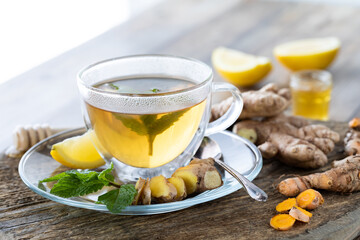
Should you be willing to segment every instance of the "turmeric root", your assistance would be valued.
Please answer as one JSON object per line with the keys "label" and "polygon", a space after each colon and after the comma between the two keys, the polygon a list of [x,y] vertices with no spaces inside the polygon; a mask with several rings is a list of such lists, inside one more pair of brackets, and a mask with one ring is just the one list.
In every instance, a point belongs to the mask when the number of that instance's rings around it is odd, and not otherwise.
{"label": "turmeric root", "polygon": [[153,199],[157,202],[168,202],[175,201],[175,199],[177,195],[177,191],[174,185],[169,182],[164,176],[160,175],[155,177],[151,178],[150,182],[150,186],[152,199]]}
{"label": "turmeric root", "polygon": [[289,215],[299,221],[308,223],[309,222],[312,215],[311,213],[299,207],[296,206],[292,207],[289,213]]}
{"label": "turmeric root", "polygon": [[297,205],[302,208],[311,210],[314,209],[323,204],[324,200],[322,196],[318,191],[312,189],[308,189],[302,192],[296,197]]}
{"label": "turmeric root", "polygon": [[[289,105],[290,101],[290,92],[288,88],[278,89],[276,85],[271,83],[265,86],[257,91],[249,91],[242,94],[244,105],[243,110],[239,118],[240,119],[246,119],[256,117],[268,117],[277,115],[284,111]],[[214,105],[212,108],[211,122],[212,121],[224,115],[231,105],[232,101],[232,97],[231,97],[219,103]]]}
{"label": "turmeric root", "polygon": [[336,161],[333,162],[333,168],[325,172],[312,174],[306,176],[291,178],[286,179],[279,183],[277,188],[281,194],[288,196],[295,196],[301,192],[311,188],[322,189],[330,191],[339,192],[354,192],[360,190],[360,154],[351,156],[350,156],[342,160]]}
{"label": "turmeric root", "polygon": [[335,145],[340,139],[339,134],[322,125],[311,125],[304,119],[297,117],[288,117],[284,115],[279,115],[279,116],[263,120],[245,120],[234,125],[233,132],[255,130],[257,137],[256,143],[264,158],[272,158],[276,156],[284,163],[292,166],[304,168],[316,168],[324,166],[328,161],[328,160],[326,155],[334,149]]}
{"label": "turmeric root", "polygon": [[351,128],[347,133],[344,140],[345,147],[345,151],[347,155],[351,155],[360,154],[360,118],[353,118],[349,123],[349,127]]}
{"label": "turmeric root", "polygon": [[297,205],[296,199],[294,198],[289,198],[285,200],[280,203],[276,206],[276,211],[281,212],[279,213],[287,212],[295,206]]}
{"label": "turmeric root", "polygon": [[270,219],[270,223],[271,227],[272,227],[277,230],[289,230],[294,224],[296,220],[291,216],[288,214],[279,214]]}

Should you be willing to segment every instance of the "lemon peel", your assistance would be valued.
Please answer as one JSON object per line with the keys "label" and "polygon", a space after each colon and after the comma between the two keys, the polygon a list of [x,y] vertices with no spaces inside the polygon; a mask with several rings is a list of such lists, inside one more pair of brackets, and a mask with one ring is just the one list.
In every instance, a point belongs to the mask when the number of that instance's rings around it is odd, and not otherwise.
{"label": "lemon peel", "polygon": [[81,169],[91,169],[99,167],[105,164],[105,162],[99,154],[93,144],[92,139],[97,138],[93,130],[89,130],[89,131],[82,135],[66,139],[64,141],[54,144],[50,152],[51,156],[57,161],[65,166],[72,168]]}
{"label": "lemon peel", "polygon": [[304,39],[293,41],[278,45],[274,49],[274,54],[278,61],[284,65],[284,66],[293,71],[309,69],[324,69],[328,67],[332,62],[335,58],[340,48],[341,44],[339,39],[334,37],[330,37],[326,38],[318,38]]}
{"label": "lemon peel", "polygon": [[247,54],[239,51],[223,47],[218,47],[213,51],[212,56],[212,63],[214,67],[222,77],[231,83],[235,85],[244,87],[253,85],[257,83],[263,79],[270,71],[272,67],[270,60],[268,58],[264,57]]}

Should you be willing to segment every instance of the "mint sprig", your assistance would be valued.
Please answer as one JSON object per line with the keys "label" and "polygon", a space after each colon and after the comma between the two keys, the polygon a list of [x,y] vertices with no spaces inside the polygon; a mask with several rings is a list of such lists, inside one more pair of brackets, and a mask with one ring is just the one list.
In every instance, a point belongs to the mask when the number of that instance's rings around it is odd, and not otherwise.
{"label": "mint sprig", "polygon": [[132,184],[120,185],[114,182],[114,177],[111,173],[114,167],[112,162],[110,167],[100,172],[86,170],[82,171],[70,170],[39,181],[39,189],[46,190],[42,183],[47,182],[57,181],[49,192],[52,194],[65,198],[83,196],[98,191],[104,187],[109,185],[117,187],[119,189],[112,190],[98,197],[98,201],[95,203],[104,203],[112,213],[120,213],[126,206],[130,206],[137,192]]}
{"label": "mint sprig", "polygon": [[183,116],[189,109],[184,109],[175,112],[171,112],[159,117],[160,114],[147,114],[140,116],[139,121],[135,118],[121,114],[117,113],[113,113],[116,119],[120,120],[123,124],[127,128],[141,136],[147,136],[149,147],[148,151],[150,156],[154,155],[153,154],[153,143],[157,135],[161,134],[164,131],[169,128]]}
{"label": "mint sprig", "polygon": [[99,204],[103,204],[106,205],[108,209],[112,212],[117,213],[121,212],[125,207],[131,205],[135,196],[136,196],[137,192],[132,184],[125,184],[127,185],[123,185],[118,189],[112,190],[98,197],[98,201],[95,203]]}

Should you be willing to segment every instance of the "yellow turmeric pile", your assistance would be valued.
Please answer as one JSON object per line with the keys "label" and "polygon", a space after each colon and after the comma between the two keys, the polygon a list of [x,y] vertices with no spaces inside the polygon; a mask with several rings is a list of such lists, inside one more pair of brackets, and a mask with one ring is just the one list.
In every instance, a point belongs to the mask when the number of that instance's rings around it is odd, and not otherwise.
{"label": "yellow turmeric pile", "polygon": [[276,206],[276,210],[281,213],[276,215],[270,220],[270,224],[274,229],[279,230],[289,230],[294,224],[296,220],[301,222],[308,223],[313,214],[304,209],[310,209],[310,210],[314,209],[323,204],[324,200],[321,194],[315,190],[311,189],[307,189],[299,194],[296,198],[291,198],[287,199],[280,203]]}

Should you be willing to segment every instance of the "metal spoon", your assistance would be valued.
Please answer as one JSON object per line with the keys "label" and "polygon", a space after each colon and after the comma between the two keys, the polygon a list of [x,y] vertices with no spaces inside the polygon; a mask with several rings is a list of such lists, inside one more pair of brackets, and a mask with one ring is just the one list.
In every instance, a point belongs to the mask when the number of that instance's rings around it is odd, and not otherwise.
{"label": "metal spoon", "polygon": [[215,141],[208,137],[204,137],[203,141],[194,156],[201,159],[209,158],[213,158],[215,162],[233,176],[243,187],[247,192],[249,196],[256,200],[265,202],[268,197],[266,193],[261,189],[254,184],[241,174],[221,160],[222,155],[221,150],[219,146]]}

